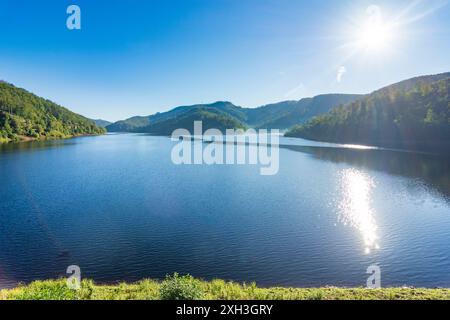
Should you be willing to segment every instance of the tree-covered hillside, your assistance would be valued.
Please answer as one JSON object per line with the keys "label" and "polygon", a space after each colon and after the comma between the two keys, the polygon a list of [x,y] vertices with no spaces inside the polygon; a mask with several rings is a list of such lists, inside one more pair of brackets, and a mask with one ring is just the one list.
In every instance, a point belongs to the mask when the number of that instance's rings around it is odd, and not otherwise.
{"label": "tree-covered hillside", "polygon": [[92,134],[101,134],[105,132],[105,129],[97,127],[94,122],[48,100],[39,97],[23,89],[14,86],[5,82],[0,82],[0,142],[17,141],[29,139],[65,138],[79,135]]}
{"label": "tree-covered hillside", "polygon": [[121,120],[106,126],[107,131],[112,132],[140,132],[141,129],[149,125],[151,116],[136,116],[125,120]]}
{"label": "tree-covered hillside", "polygon": [[145,117],[133,117],[107,126],[107,130],[111,132],[136,132],[157,134],[166,135],[170,135],[174,129],[183,128],[188,129],[193,127],[193,122],[203,120],[203,128],[213,128],[212,124],[219,126],[214,128],[221,129],[225,128],[224,125],[230,126],[229,129],[245,127],[246,114],[243,111],[244,109],[234,105],[232,103],[219,101],[211,104],[203,104],[188,106],[181,106],[173,109],[167,112],[159,113]]}
{"label": "tree-covered hillside", "polygon": [[310,98],[305,98],[298,101],[287,101],[269,105],[254,109],[248,109],[249,119],[249,123],[253,126],[259,128],[289,129],[296,125],[302,124],[314,117],[328,112],[335,107],[343,104],[347,104],[355,101],[363,97],[362,95],[342,94],[325,94]]}
{"label": "tree-covered hillside", "polygon": [[234,118],[220,113],[199,109],[195,109],[179,116],[161,121],[160,121],[145,128],[144,131],[155,135],[171,135],[174,130],[181,128],[189,130],[194,135],[194,121],[202,121],[202,126],[203,132],[212,128],[221,130],[225,134],[225,129],[244,129],[246,128],[245,124]]}
{"label": "tree-covered hillside", "polygon": [[[298,124],[302,123],[314,116],[328,112],[332,108],[342,103],[348,103],[356,100],[362,96],[358,95],[331,94],[311,98],[307,98],[297,101],[287,101],[252,109],[239,107],[229,102],[220,101],[210,104],[201,104],[189,106],[183,106],[175,108],[167,112],[159,113],[150,116],[138,117],[133,117],[107,126],[107,130],[111,132],[168,132],[170,128],[184,128],[187,115],[194,120],[201,120],[200,117],[195,118],[195,115],[204,115],[204,112],[220,116],[221,122],[225,121],[229,124],[236,124],[239,128],[248,127],[274,129],[286,129]],[[203,121],[209,121],[213,119],[204,117]],[[209,123],[204,123],[204,127],[211,127]],[[183,118],[183,123],[176,123]],[[163,128],[166,123],[167,128]],[[188,127],[192,127],[191,123]]]}
{"label": "tree-covered hillside", "polygon": [[91,119],[98,127],[107,128],[105,127],[112,124],[112,122],[106,121],[108,120],[98,119]]}
{"label": "tree-covered hillside", "polygon": [[324,141],[344,143],[365,144],[388,147],[412,149],[448,149],[450,141],[450,73],[421,77],[408,80],[387,87],[377,91],[364,98],[346,106],[342,105],[334,109],[328,114],[316,117],[304,125],[296,127],[285,135],[289,136]]}

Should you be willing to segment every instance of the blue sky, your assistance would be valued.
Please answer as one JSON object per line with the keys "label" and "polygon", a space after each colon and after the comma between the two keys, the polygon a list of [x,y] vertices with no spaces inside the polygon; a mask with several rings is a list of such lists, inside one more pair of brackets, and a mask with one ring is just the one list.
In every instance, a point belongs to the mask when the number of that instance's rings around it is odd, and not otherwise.
{"label": "blue sky", "polygon": [[[447,0],[372,1],[320,0],[311,1],[291,0],[130,0],[126,1],[96,0],[50,1],[0,0],[0,78],[52,100],[88,117],[116,120],[168,110],[175,106],[226,100],[245,107],[253,107],[283,100],[294,100],[323,93],[367,93],[391,83],[414,76],[450,71],[450,6]],[[369,39],[370,48],[355,47],[355,42],[361,43],[361,31],[367,20],[373,17],[370,7],[381,14],[384,26],[395,20],[395,28],[389,29],[389,40],[384,38],[378,42]],[[66,26],[66,8],[74,3],[81,8],[81,30],[68,30]]]}

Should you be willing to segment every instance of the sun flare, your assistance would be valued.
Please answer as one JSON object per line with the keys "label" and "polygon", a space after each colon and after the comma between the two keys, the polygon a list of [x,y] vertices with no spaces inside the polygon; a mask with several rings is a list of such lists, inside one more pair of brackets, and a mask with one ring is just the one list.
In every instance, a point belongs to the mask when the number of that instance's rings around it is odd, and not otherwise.
{"label": "sun flare", "polygon": [[356,37],[357,39],[358,46],[362,49],[372,52],[379,52],[384,50],[389,47],[391,41],[393,37],[393,28],[389,26],[388,22],[384,21],[381,10],[378,6],[370,6],[367,10],[367,15],[366,19],[358,28]]}
{"label": "sun flare", "polygon": [[375,24],[373,23],[369,23],[363,27],[358,36],[358,41],[361,47],[368,50],[375,51],[380,51],[384,49],[389,45],[391,33],[387,26],[380,23]]}

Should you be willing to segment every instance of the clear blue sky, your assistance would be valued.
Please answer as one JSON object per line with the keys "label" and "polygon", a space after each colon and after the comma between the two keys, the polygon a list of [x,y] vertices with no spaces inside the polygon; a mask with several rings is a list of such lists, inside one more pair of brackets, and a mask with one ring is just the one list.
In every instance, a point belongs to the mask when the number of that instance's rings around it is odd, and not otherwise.
{"label": "clear blue sky", "polygon": [[[372,1],[320,0],[311,1],[293,0],[130,0],[126,1],[100,0],[27,0],[0,0],[0,78],[52,100],[88,117],[117,120],[136,115],[147,115],[181,105],[227,100],[241,106],[252,107],[284,100],[294,100],[322,93],[367,93],[391,83],[418,75],[450,71],[450,6],[447,0]],[[389,31],[361,36],[366,21],[373,18],[373,5],[383,18],[383,26],[390,24]],[[66,27],[66,10],[69,4],[80,5],[82,29],[70,31]],[[361,42],[367,41],[367,45],[361,50]]]}

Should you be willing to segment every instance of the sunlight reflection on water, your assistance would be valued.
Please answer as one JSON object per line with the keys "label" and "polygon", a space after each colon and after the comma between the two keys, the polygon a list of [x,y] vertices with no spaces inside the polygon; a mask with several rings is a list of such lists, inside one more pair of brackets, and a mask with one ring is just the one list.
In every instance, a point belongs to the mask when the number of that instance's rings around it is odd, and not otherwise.
{"label": "sunlight reflection on water", "polygon": [[375,213],[371,205],[371,193],[375,185],[371,177],[355,169],[345,169],[341,174],[341,181],[344,194],[339,206],[338,220],[345,225],[349,225],[357,229],[361,234],[363,238],[365,249],[365,253],[368,254],[374,249],[379,249],[377,230],[378,228],[374,217]]}

